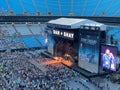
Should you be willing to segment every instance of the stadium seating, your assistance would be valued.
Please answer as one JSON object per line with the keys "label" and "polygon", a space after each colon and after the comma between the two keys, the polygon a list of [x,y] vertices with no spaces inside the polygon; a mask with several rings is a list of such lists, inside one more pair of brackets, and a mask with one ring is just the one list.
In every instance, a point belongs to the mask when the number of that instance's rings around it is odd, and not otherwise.
{"label": "stadium seating", "polygon": [[[33,48],[38,47],[42,49],[45,49],[46,47],[45,39],[46,39],[43,33],[44,33],[45,27],[45,25],[43,24],[40,25],[36,24],[32,24],[28,26],[25,24],[18,24],[10,25],[12,24],[8,25],[10,24],[6,25],[8,24],[4,25],[1,25],[0,27],[1,33],[0,33],[2,36],[0,38],[0,49],[2,50],[8,48],[8,47],[12,49],[16,49],[29,48]],[[20,34],[17,34],[18,33]]]}
{"label": "stadium seating", "polygon": [[[105,16],[105,15],[108,11],[105,10],[110,6],[108,6],[109,4],[112,0],[109,0],[105,1],[107,0],[103,0],[101,1],[100,2],[97,8],[95,13],[93,14],[96,16]],[[100,0],[98,0],[98,1],[99,1]]]}
{"label": "stadium seating", "polygon": [[106,33],[109,35],[113,35],[120,31],[120,27],[111,27],[109,31]]}
{"label": "stadium seating", "polygon": [[20,38],[16,37],[12,39],[14,40],[12,41],[16,42],[20,42]]}
{"label": "stadium seating", "polygon": [[[61,17],[70,16],[76,17],[77,16],[85,16],[91,20],[95,19],[93,18],[100,19],[95,16],[102,16],[104,20],[104,18],[108,17],[113,18],[111,24],[115,22],[115,18],[113,16],[120,17],[120,0],[0,0],[0,16],[2,16],[0,24],[0,90],[120,90],[120,74],[118,71],[120,71],[119,65],[120,45],[120,27],[116,25],[110,26],[109,27],[110,23],[104,22],[106,26],[100,24],[100,29],[107,27],[106,36],[104,32],[98,35],[108,40],[105,41],[109,44],[114,45],[118,47],[119,55],[114,54],[116,51],[110,47],[107,48],[105,47],[100,50],[96,50],[95,49],[102,45],[97,45],[96,40],[100,37],[95,36],[97,39],[93,37],[88,38],[91,35],[86,35],[87,38],[85,38],[79,33],[69,31],[67,33],[66,29],[87,29],[90,27],[94,33],[94,29],[98,29],[95,23],[95,28],[90,26],[93,24],[89,22],[87,23],[89,24],[81,23],[81,27],[74,28],[77,24],[72,26],[71,24],[74,20],[70,23],[63,25],[64,22],[59,25],[53,22],[53,27],[49,26],[48,27],[45,25],[52,25],[44,20],[52,19],[51,17],[55,16],[55,18],[61,16]],[[78,68],[78,64],[81,60],[83,61],[81,65],[87,67],[85,68],[97,67],[97,73],[86,71],[84,67],[82,68]],[[106,60],[107,66],[109,63],[110,68],[104,68],[102,64],[105,61],[103,56],[106,56]],[[54,37],[52,30],[60,31],[56,34],[55,34],[58,38]],[[72,40],[69,38],[71,33],[76,37]],[[111,70],[116,68],[118,73],[113,73]],[[47,16],[47,18],[41,19],[41,16]],[[99,39],[99,44],[101,43],[102,39]],[[87,45],[90,48],[83,48]],[[93,49],[92,44],[96,45]],[[100,53],[99,56],[100,58],[98,60],[98,53]],[[89,74],[84,76],[85,73],[89,73]],[[74,49],[72,46],[75,46],[75,51]],[[88,27],[84,27],[85,24]],[[58,25],[61,28],[57,28]],[[64,32],[61,32],[62,28]],[[83,40],[85,42],[79,42]],[[90,62],[92,64],[86,64]],[[15,15],[16,18],[12,17]],[[93,16],[91,18],[88,16]],[[60,42],[58,42],[60,37]],[[71,27],[69,28],[69,24]],[[77,53],[77,49],[79,49]],[[112,81],[116,80],[116,82]]]}
{"label": "stadium seating", "polygon": [[120,40],[120,29],[118,33],[117,31],[117,34],[114,35],[114,40]]}
{"label": "stadium seating", "polygon": [[25,24],[21,24],[23,25],[15,25],[17,30],[17,32],[18,32],[22,35],[31,35],[31,32],[30,32]]}
{"label": "stadium seating", "polygon": [[46,43],[46,37],[44,36],[37,36],[37,38],[41,43],[43,47],[47,47],[46,46],[47,41]]}
{"label": "stadium seating", "polygon": [[45,1],[39,0],[14,0],[14,2],[11,0],[1,0],[0,3],[0,11],[2,15],[8,15],[10,14],[9,11],[13,11],[14,12],[18,15],[24,14],[26,12],[31,15],[36,15],[36,12],[40,12],[41,15],[61,15],[66,16],[70,15],[89,16],[119,16],[120,14],[119,9],[120,11],[119,7],[120,9],[119,5],[120,3],[119,1],[115,2],[114,0],[69,0],[71,1],[67,0],[43,0]]}
{"label": "stadium seating", "polygon": [[[23,10],[19,1],[21,0],[14,0],[14,2],[13,2],[10,0],[8,0],[9,4],[10,4],[10,8],[16,13],[19,14],[23,14]],[[7,0],[2,0],[1,2],[5,1],[4,2],[4,6],[6,4],[7,6],[6,1]],[[6,9],[7,9],[7,8],[6,7]]]}
{"label": "stadium seating", "polygon": [[119,52],[120,50],[120,27],[110,27],[107,33],[107,37],[108,37],[107,43],[110,44],[110,37],[113,36],[113,42],[116,42],[116,44],[118,48]]}
{"label": "stadium seating", "polygon": [[30,28],[33,34],[36,35],[40,35],[42,30],[40,26],[33,24],[35,25],[31,25]]}
{"label": "stadium seating", "polygon": [[[116,2],[113,0],[114,2],[111,3],[110,7],[108,6],[109,7],[107,11],[106,10],[106,15],[104,16],[118,16],[120,13],[119,12],[119,8],[116,6],[119,6],[120,2]],[[108,3],[108,5],[109,5],[109,4]]]}
{"label": "stadium seating", "polygon": [[119,40],[120,40],[120,27],[114,27],[107,32],[108,36],[114,35],[113,36],[114,41]]}
{"label": "stadium seating", "polygon": [[36,4],[36,6],[38,10],[38,12],[39,10],[42,15],[47,15],[47,10],[45,2],[44,2],[40,0],[34,0]]}
{"label": "stadium seating", "polygon": [[28,46],[30,48],[36,47],[40,47],[39,43],[31,36],[26,36],[28,37],[23,37],[23,40],[26,46]]}
{"label": "stadium seating", "polygon": [[29,0],[21,0],[21,4],[24,4],[20,6],[22,6],[22,8],[25,8],[23,10],[28,12],[28,14],[35,15],[35,13],[36,11],[34,6],[32,0],[27,1]]}
{"label": "stadium seating", "polygon": [[118,49],[119,53],[120,51],[120,40],[117,45]]}
{"label": "stadium seating", "polygon": [[[60,15],[60,9],[58,3],[58,1],[56,0],[46,0],[48,5],[48,7],[47,11],[50,12],[52,13],[50,14],[56,15]],[[49,14],[48,12],[47,14]],[[65,3],[65,0],[64,1]]]}
{"label": "stadium seating", "polygon": [[[84,1],[85,6],[84,7],[84,13],[81,15],[86,16],[92,16],[92,13],[93,15],[95,8],[96,10],[96,6],[99,0],[87,0],[86,2]],[[95,3],[92,3],[93,2]]]}
{"label": "stadium seating", "polygon": [[9,32],[10,36],[13,36],[16,32],[14,28],[13,29],[12,25],[7,25],[6,28],[7,31]]}

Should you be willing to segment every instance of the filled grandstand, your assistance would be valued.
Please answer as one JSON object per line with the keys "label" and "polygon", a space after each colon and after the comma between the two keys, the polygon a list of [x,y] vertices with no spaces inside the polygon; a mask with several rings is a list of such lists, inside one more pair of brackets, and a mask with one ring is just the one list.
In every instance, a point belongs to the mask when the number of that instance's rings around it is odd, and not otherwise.
{"label": "filled grandstand", "polygon": [[112,0],[0,0],[0,90],[120,90],[120,16],[120,1]]}

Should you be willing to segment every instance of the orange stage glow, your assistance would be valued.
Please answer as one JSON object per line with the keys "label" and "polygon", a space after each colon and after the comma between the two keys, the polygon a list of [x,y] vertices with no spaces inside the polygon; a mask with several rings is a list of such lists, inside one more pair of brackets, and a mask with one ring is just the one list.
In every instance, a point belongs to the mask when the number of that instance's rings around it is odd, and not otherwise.
{"label": "orange stage glow", "polygon": [[[56,59],[57,61],[62,63],[68,66],[72,66],[73,63],[69,60],[66,60],[61,57],[54,57],[55,61]],[[69,57],[71,56],[68,54],[64,54]]]}
{"label": "orange stage glow", "polygon": [[57,63],[62,63],[66,65],[67,66],[72,66],[73,63],[69,60],[66,60],[61,57],[54,57],[54,59],[48,59],[47,61],[43,62],[42,63],[43,66],[46,65]]}
{"label": "orange stage glow", "polygon": [[63,58],[62,63],[68,66],[72,66],[73,63],[69,60],[64,60]]}
{"label": "orange stage glow", "polygon": [[43,65],[47,65],[51,64],[60,63],[62,61],[54,60],[49,60],[45,62],[43,62]]}

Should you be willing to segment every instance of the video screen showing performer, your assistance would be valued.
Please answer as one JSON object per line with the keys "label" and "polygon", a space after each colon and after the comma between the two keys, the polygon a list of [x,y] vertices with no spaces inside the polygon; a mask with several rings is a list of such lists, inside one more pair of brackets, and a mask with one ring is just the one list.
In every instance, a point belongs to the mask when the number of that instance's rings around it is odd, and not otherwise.
{"label": "video screen showing performer", "polygon": [[117,51],[117,47],[113,46],[102,46],[101,50],[102,48],[102,58],[101,56],[103,68],[110,69],[108,70],[116,71],[116,65]]}

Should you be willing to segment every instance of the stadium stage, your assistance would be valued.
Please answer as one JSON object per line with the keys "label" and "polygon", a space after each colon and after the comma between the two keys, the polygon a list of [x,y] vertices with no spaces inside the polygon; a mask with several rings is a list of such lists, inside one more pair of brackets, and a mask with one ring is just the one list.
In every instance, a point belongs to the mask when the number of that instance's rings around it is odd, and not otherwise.
{"label": "stadium stage", "polygon": [[[45,56],[46,56],[59,61],[60,60],[62,64],[63,64],[71,68],[80,73],[86,77],[89,78],[97,76],[102,76],[116,71],[117,52],[117,48],[116,46],[108,45],[106,43],[106,32],[107,28],[106,25],[89,20],[85,19],[72,19],[64,18],[60,18],[58,19],[49,21],[47,24],[48,31],[46,32],[47,34],[47,38],[48,42],[47,43],[48,47],[47,49],[48,53],[46,52]],[[107,61],[102,57],[108,57]],[[106,62],[109,62],[109,64],[106,64]],[[83,24],[83,20],[84,22],[86,24]],[[108,59],[112,59],[112,61],[110,60]],[[106,71],[103,69],[107,69]]]}
{"label": "stadium stage", "polygon": [[[76,71],[82,75],[89,79],[96,76],[100,76],[98,74],[89,72],[81,68],[77,65],[75,64],[77,63],[73,63],[71,60],[67,60],[61,57],[55,57],[49,54],[50,53],[46,51],[41,54],[45,56],[53,59],[52,62],[52,63],[61,63],[68,67],[69,68],[70,68]],[[50,64],[51,62],[47,62],[47,64]]]}

